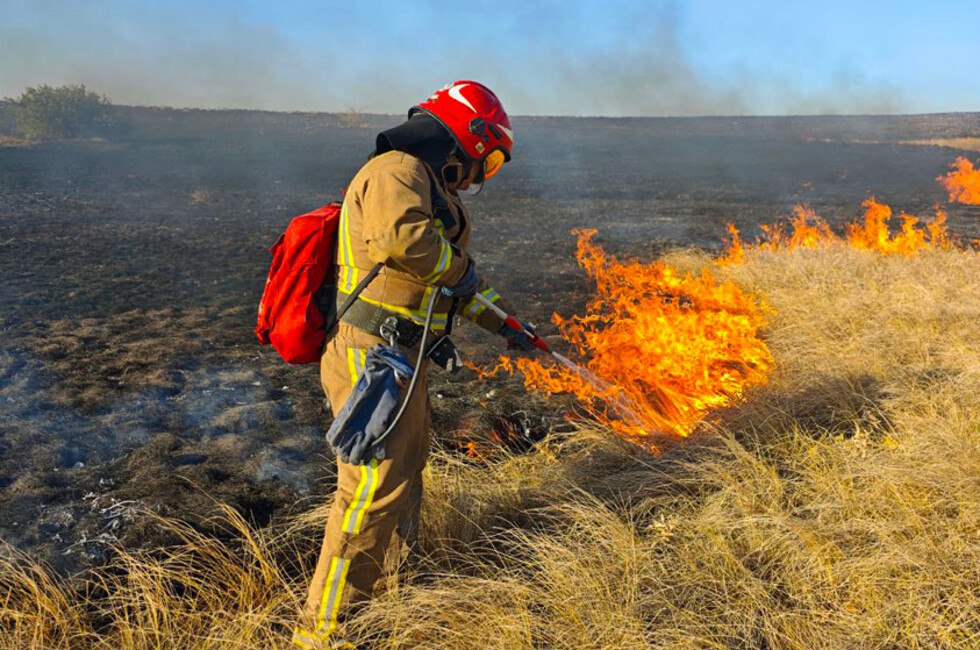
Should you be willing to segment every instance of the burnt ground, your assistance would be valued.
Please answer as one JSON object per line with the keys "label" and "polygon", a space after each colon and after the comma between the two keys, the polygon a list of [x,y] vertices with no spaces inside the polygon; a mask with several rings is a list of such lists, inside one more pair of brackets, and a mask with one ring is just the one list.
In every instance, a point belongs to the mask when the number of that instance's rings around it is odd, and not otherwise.
{"label": "burnt ground", "polygon": [[[217,499],[231,503],[259,524],[327,497],[333,475],[321,431],[328,419],[314,368],[288,366],[253,340],[254,312],[269,261],[267,249],[291,217],[335,198],[372,146],[374,134],[399,117],[124,109],[110,140],[0,147],[0,537],[67,573],[105,560],[114,542],[142,547],[160,543],[146,524],[145,510],[204,522]],[[516,160],[471,204],[476,222],[475,253],[482,271],[548,335],[551,311],[567,313],[581,306],[590,290],[575,265],[573,227],[596,227],[610,252],[648,258],[673,245],[719,246],[728,220],[749,236],[805,201],[836,226],[859,215],[861,200],[872,194],[900,209],[926,214],[946,197],[934,180],[961,151],[899,145],[901,140],[980,135],[980,114],[895,117],[616,119],[524,118],[515,121],[519,139]],[[547,404],[526,396],[515,379],[479,381],[468,370],[454,378],[433,374],[436,438],[450,449],[500,430],[535,435],[562,425],[567,404]],[[472,361],[490,360],[500,342],[465,324],[459,331],[461,347]],[[980,209],[949,206],[952,231],[980,238]]]}

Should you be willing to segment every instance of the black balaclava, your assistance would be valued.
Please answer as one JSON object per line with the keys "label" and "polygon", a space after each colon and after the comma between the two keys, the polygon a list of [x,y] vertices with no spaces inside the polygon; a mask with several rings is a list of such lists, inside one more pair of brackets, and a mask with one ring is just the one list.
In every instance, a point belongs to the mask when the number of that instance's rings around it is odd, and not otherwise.
{"label": "black balaclava", "polygon": [[418,157],[425,162],[440,176],[448,158],[456,147],[456,141],[446,128],[436,119],[427,113],[419,111],[415,113],[405,122],[395,127],[379,133],[376,140],[376,148],[372,155],[376,156],[392,150],[402,151]]}

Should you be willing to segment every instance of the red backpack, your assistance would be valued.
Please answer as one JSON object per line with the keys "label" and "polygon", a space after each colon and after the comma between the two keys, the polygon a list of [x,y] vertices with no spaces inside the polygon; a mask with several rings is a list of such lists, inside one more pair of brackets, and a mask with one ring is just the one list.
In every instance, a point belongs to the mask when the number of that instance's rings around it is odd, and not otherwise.
{"label": "red backpack", "polygon": [[261,344],[271,344],[286,362],[292,364],[304,364],[318,362],[327,334],[362,290],[377,274],[382,265],[376,265],[358,285],[345,303],[333,314],[336,289],[334,282],[335,253],[342,204],[334,202],[308,213],[295,217],[270,250],[273,259],[258,310],[258,320],[255,332]]}

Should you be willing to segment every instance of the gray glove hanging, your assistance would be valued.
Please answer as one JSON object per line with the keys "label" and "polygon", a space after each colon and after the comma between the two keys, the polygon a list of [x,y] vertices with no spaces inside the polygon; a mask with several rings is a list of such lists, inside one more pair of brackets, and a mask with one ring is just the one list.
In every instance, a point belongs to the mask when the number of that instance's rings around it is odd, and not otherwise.
{"label": "gray glove hanging", "polygon": [[[327,442],[343,462],[360,465],[369,463],[372,458],[383,459],[385,436],[399,412],[400,386],[413,377],[414,371],[407,357],[398,349],[389,345],[379,344],[370,349],[366,355],[364,369],[350,395],[326,434]],[[411,399],[409,393],[404,399]]]}
{"label": "gray glove hanging", "polygon": [[[419,347],[420,353],[414,370],[406,357],[391,341],[391,345],[377,344],[366,355],[364,369],[350,395],[327,432],[327,441],[343,462],[354,464],[368,464],[372,458],[383,459],[385,455],[384,444],[387,438],[394,430],[409,404],[429,350],[427,345],[438,295],[434,291],[430,298]],[[410,380],[400,407],[398,403],[400,383]]]}

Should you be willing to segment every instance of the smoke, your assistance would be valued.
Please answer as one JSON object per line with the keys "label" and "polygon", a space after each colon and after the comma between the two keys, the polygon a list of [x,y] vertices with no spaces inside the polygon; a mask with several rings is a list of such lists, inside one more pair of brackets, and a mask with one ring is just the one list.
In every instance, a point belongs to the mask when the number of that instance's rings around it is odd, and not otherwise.
{"label": "smoke", "polygon": [[4,61],[0,92],[11,97],[28,85],[82,83],[99,92],[106,92],[116,103],[205,107],[288,108],[292,105],[311,106],[319,100],[318,93],[303,80],[311,73],[296,46],[270,26],[247,23],[230,12],[216,21],[159,6],[132,6],[117,2],[55,2],[43,0],[23,7],[24,21],[0,24],[0,52]]}
{"label": "smoke", "polygon": [[[507,98],[515,97],[528,113],[621,116],[650,116],[895,113],[909,107],[902,94],[896,87],[867,81],[856,71],[839,69],[823,87],[807,89],[797,81],[774,74],[743,69],[727,80],[711,76],[697,67],[688,52],[706,45],[684,40],[684,14],[672,3],[603,15],[604,8],[599,4],[594,14],[574,17],[578,21],[606,22],[606,30],[618,35],[607,47],[576,52],[571,58],[565,50],[543,47],[536,49],[533,68],[540,72],[533,84],[511,83],[506,75],[502,75]],[[531,21],[524,21],[522,38],[532,43],[540,39]],[[569,26],[559,23],[555,29],[569,31]],[[556,4],[554,14],[562,13]]]}
{"label": "smoke", "polygon": [[433,89],[455,78],[483,79],[503,97],[512,113],[580,115],[704,115],[834,113],[889,113],[910,109],[911,103],[893,87],[869,81],[858,70],[840,69],[828,82],[815,86],[752,67],[722,75],[703,70],[690,55],[707,45],[691,39],[683,10],[670,3],[585,3],[572,7],[562,2],[519,3],[503,0],[492,7],[447,8],[445,3],[421,2],[408,8],[396,3],[332,3],[288,5],[272,10],[222,1],[191,8],[177,4],[46,0],[14,1],[0,30],[0,95],[16,96],[28,85],[82,83],[122,104],[285,110],[358,110],[399,114]]}

